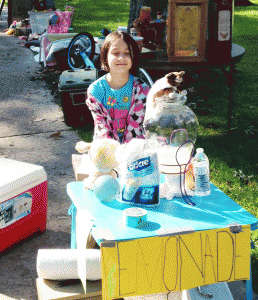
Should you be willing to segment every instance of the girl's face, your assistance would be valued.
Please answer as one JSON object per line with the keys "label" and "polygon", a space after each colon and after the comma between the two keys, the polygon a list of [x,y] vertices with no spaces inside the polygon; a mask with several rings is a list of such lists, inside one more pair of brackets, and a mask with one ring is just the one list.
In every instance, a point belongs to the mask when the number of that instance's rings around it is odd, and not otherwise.
{"label": "girl's face", "polygon": [[127,45],[123,39],[119,39],[112,44],[108,52],[107,60],[110,71],[110,73],[127,74],[128,74],[132,66],[132,61],[129,50]]}

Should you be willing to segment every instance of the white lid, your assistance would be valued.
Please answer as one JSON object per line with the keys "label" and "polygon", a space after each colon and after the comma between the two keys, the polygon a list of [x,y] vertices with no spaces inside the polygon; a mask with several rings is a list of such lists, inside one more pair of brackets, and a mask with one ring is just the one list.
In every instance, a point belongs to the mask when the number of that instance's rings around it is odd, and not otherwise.
{"label": "white lid", "polygon": [[147,213],[148,212],[144,209],[133,207],[132,208],[128,208],[123,211],[125,212],[123,212],[125,216],[137,217],[141,217],[146,215]]}
{"label": "white lid", "polygon": [[43,167],[32,164],[27,163],[13,160],[4,158],[0,158],[0,203],[17,195],[24,192],[37,185],[47,180],[46,172]]}
{"label": "white lid", "polygon": [[199,153],[203,153],[204,151],[204,149],[202,148],[197,148],[196,152]]}

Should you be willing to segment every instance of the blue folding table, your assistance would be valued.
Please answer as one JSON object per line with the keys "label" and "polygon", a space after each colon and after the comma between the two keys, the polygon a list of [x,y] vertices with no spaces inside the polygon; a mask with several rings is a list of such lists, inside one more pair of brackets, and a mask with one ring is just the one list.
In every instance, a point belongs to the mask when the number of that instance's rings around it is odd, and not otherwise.
{"label": "blue folding table", "polygon": [[[158,235],[158,230],[182,227],[192,227],[194,231],[198,231],[225,228],[232,224],[236,223],[240,225],[250,225],[252,231],[257,229],[258,220],[215,186],[211,183],[211,193],[209,196],[192,198],[197,206],[190,206],[181,198],[175,198],[172,200],[160,199],[160,206],[143,208],[147,210],[148,218],[148,225],[140,229],[127,227],[124,223],[123,218],[123,211],[132,206],[115,200],[114,201],[105,203],[98,200],[92,191],[84,189],[83,182],[72,182],[67,185],[67,192],[72,202],[69,212],[72,216],[71,233],[71,248],[76,248],[76,216],[77,210],[87,210],[94,218],[94,224],[91,233],[100,246],[102,239],[119,241],[151,237]],[[252,300],[252,281],[250,275],[250,280],[246,281],[246,300]]]}

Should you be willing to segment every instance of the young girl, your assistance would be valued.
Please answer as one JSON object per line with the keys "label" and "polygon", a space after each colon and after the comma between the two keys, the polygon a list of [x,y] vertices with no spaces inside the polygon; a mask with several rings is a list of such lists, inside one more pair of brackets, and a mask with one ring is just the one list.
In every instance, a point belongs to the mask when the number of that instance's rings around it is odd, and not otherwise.
{"label": "young girl", "polygon": [[144,133],[142,125],[145,113],[146,101],[146,97],[149,91],[149,87],[141,80],[135,77],[137,71],[137,67],[139,59],[139,49],[137,44],[132,37],[123,32],[113,32],[107,36],[101,50],[100,58],[101,62],[101,67],[108,73],[100,78],[90,85],[88,89],[86,103],[91,111],[94,121],[94,139],[100,137],[111,138],[123,143],[128,142],[133,138],[144,138]]}

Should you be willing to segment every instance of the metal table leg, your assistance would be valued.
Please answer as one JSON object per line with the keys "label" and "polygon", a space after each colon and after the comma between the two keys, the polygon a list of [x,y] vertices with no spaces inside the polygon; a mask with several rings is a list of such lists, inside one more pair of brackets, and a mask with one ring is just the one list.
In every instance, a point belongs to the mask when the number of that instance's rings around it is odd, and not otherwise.
{"label": "metal table leg", "polygon": [[224,73],[228,81],[229,89],[229,97],[228,114],[228,131],[232,130],[231,129],[232,124],[233,108],[234,103],[233,102],[233,80],[234,68],[234,64],[231,64],[229,65],[230,69],[229,73],[225,70],[223,66],[220,66],[221,69]]}
{"label": "metal table leg", "polygon": [[71,215],[71,249],[76,249],[76,216],[77,210],[74,204],[71,204],[71,205],[68,211],[68,215]]}

